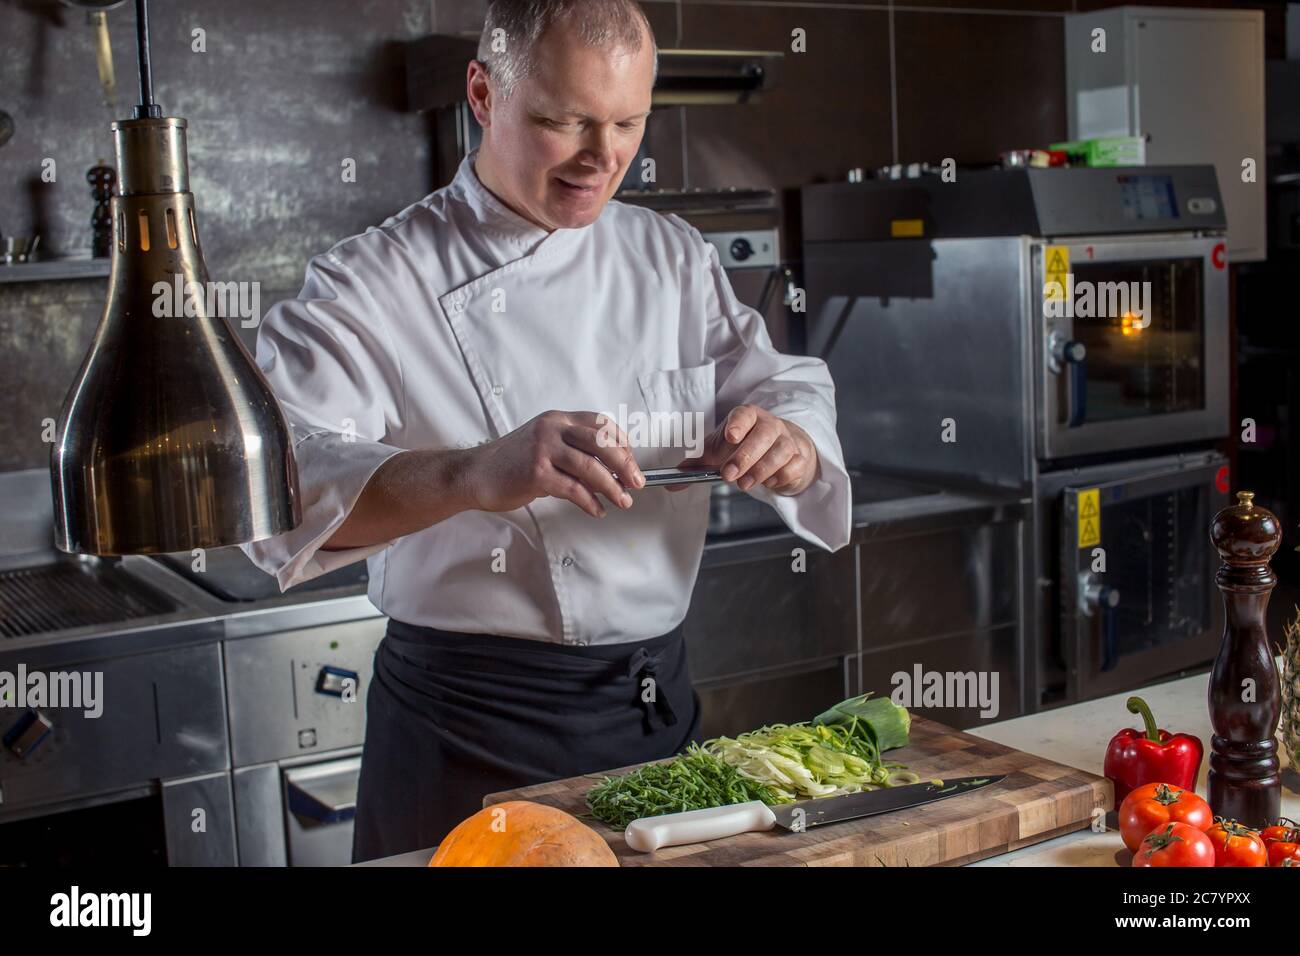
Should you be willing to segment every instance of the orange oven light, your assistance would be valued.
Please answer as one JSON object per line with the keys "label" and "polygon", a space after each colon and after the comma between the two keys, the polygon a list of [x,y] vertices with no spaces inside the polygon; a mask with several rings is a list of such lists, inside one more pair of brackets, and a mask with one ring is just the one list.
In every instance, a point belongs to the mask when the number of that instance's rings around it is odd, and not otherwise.
{"label": "orange oven light", "polygon": [[1121,334],[1124,336],[1135,336],[1140,334],[1143,330],[1143,326],[1137,316],[1130,312],[1125,312],[1121,318]]}

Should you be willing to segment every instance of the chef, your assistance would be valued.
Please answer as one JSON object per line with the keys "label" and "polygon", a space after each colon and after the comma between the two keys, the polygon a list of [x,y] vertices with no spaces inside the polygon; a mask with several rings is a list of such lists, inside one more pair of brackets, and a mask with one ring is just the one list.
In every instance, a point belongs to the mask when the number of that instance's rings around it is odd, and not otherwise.
{"label": "chef", "polygon": [[[435,845],[490,792],[670,756],[698,734],[698,699],[691,687],[681,628],[701,559],[709,508],[709,486],[646,487],[644,470],[682,465],[720,469],[726,481],[772,505],[795,534],[832,551],[850,540],[850,488],[836,434],[832,383],[823,361],[776,353],[759,314],[737,301],[713,248],[682,219],[611,201],[642,141],[656,69],[656,47],[644,14],[633,0],[495,0],[489,4],[477,59],[467,66],[467,98],[484,135],[450,185],[310,261],[302,294],[271,309],[258,332],[257,358],[293,427],[303,509],[300,527],[244,549],[284,589],[363,558],[369,562],[369,598],[389,619],[369,687],[353,852],[356,861]],[[716,633],[698,639],[744,642],[743,633]]]}

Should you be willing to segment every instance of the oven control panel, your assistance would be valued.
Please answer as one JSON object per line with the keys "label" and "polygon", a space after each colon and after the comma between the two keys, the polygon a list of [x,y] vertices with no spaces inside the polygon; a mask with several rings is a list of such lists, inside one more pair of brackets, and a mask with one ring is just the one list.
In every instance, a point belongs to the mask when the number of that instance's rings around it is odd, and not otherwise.
{"label": "oven control panel", "polygon": [[772,268],[778,264],[778,232],[775,228],[728,232],[702,232],[703,238],[716,249],[722,266],[727,269],[746,268]]}
{"label": "oven control panel", "polygon": [[361,745],[364,737],[366,694],[373,671],[373,657],[386,628],[387,618],[376,616],[358,621],[227,641],[225,652],[232,764],[239,767]]}

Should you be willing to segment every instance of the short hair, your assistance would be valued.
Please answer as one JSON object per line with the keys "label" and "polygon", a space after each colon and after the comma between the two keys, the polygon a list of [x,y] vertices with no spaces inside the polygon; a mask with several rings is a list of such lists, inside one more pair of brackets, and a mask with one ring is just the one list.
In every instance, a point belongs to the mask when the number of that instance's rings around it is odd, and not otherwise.
{"label": "short hair", "polygon": [[[647,18],[637,0],[490,0],[479,44],[477,59],[485,65],[502,99],[508,99],[521,81],[531,75],[536,68],[535,49],[546,30],[557,23],[575,19],[578,34],[582,41],[592,47],[620,46],[634,53],[640,51],[644,36],[649,38],[654,59],[654,71],[657,78],[657,46]],[[504,50],[494,50],[493,45],[498,29],[505,39]]]}

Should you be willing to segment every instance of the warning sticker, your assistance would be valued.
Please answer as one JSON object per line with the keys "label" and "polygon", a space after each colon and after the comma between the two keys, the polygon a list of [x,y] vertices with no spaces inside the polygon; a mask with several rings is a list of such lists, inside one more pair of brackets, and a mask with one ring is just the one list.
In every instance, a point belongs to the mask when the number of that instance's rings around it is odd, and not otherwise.
{"label": "warning sticker", "polygon": [[1044,250],[1044,295],[1046,300],[1066,300],[1067,291],[1070,257],[1068,246],[1047,246]]}
{"label": "warning sticker", "polygon": [[1078,548],[1092,547],[1100,544],[1101,536],[1101,518],[1099,504],[1099,490],[1095,488],[1077,492],[1077,526]]}

